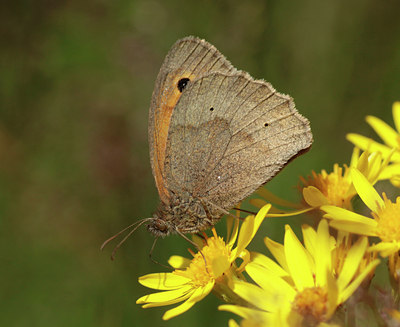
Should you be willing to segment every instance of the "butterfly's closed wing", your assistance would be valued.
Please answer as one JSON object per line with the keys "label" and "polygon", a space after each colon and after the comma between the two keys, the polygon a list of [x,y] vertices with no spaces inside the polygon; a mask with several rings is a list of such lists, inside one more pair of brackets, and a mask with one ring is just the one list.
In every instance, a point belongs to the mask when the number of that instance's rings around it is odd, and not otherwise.
{"label": "butterfly's closed wing", "polygon": [[206,41],[193,37],[187,37],[176,42],[171,49],[165,59],[158,75],[152,97],[149,115],[149,143],[151,164],[161,202],[169,203],[168,181],[165,177],[164,171],[167,139],[170,126],[171,117],[175,107],[187,83],[194,81],[204,76],[213,72],[229,73],[237,71],[217,49]]}
{"label": "butterfly's closed wing", "polygon": [[213,73],[191,82],[182,94],[173,112],[168,137],[166,155],[166,168],[165,175],[170,184],[169,189],[175,193],[185,191],[195,198],[203,199],[226,210],[231,208],[278,173],[290,159],[311,146],[312,138],[308,120],[299,114],[295,108],[292,98],[276,92],[270,84],[263,81],[256,81],[245,72],[236,72],[232,74]]}

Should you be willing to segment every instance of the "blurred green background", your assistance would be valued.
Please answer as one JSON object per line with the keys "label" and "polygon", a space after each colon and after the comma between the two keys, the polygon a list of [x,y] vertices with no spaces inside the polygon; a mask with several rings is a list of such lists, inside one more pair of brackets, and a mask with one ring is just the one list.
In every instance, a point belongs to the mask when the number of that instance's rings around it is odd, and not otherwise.
{"label": "blurred green background", "polygon": [[[0,6],[0,179],[1,308],[0,326],[202,326],[226,326],[230,314],[216,311],[218,301],[211,295],[184,315],[167,322],[160,320],[165,308],[141,309],[134,300],[150,291],[138,284],[137,278],[147,273],[166,270],[147,259],[153,239],[144,227],[137,231],[119,251],[115,262],[109,260],[112,244],[102,253],[98,248],[104,240],[137,219],[150,216],[156,207],[158,199],[150,168],[147,139],[147,116],[153,85],[162,61],[170,46],[182,36],[195,35],[209,40],[238,68],[250,72],[254,77],[268,79],[279,91],[292,95],[300,112],[310,119],[315,141],[312,150],[291,164],[267,186],[270,190],[287,198],[294,198],[298,175],[325,168],[330,171],[334,162],[347,163],[353,146],[345,140],[345,133],[356,132],[375,137],[363,118],[368,114],[377,115],[392,124],[391,103],[400,99],[400,1],[343,1],[164,1],[160,0],[112,1],[25,1],[4,1]],[[159,242],[154,254],[163,263],[173,254],[187,254],[188,243],[178,237],[173,236]],[[282,238],[283,224],[297,219],[267,221],[250,248],[265,251],[261,240],[266,234],[278,240]]]}

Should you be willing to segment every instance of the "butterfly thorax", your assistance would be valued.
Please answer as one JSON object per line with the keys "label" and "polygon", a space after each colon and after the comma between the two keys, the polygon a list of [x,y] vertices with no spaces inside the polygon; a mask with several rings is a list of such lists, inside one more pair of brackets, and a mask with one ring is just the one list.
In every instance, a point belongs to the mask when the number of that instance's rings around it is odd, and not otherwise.
{"label": "butterfly thorax", "polygon": [[223,215],[211,207],[199,198],[195,198],[186,194],[185,196],[179,197],[174,194],[169,204],[161,202],[157,210],[153,215],[153,218],[147,227],[152,234],[157,237],[163,237],[173,233],[181,232],[182,233],[195,233],[210,227]]}

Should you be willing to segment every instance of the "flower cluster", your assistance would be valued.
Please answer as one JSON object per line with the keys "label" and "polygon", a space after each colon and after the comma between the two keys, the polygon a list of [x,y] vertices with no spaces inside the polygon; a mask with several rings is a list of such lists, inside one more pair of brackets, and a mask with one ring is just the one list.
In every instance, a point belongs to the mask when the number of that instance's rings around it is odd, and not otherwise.
{"label": "flower cluster", "polygon": [[[400,326],[400,197],[395,198],[396,188],[400,187],[400,101],[393,104],[393,114],[396,130],[378,118],[368,116],[367,121],[383,141],[381,143],[357,134],[348,134],[347,139],[355,145],[349,164],[341,166],[335,163],[332,171],[311,172],[310,176],[300,178],[297,188],[301,200],[296,204],[277,197],[263,188],[257,192],[262,197],[249,202],[260,209],[256,215],[251,215],[242,220],[227,217],[227,239],[225,240],[212,229],[212,236],[194,237],[198,252],[191,252],[193,258],[189,259],[173,255],[168,262],[174,270],[168,273],[158,273],[146,275],[139,278],[141,285],[160,291],[140,297],[136,302],[145,308],[181,303],[164,313],[163,319],[167,320],[185,312],[213,291],[225,304],[219,305],[219,310],[228,311],[240,317],[240,322],[230,319],[229,326],[349,326],[362,325],[365,314],[358,314],[356,308],[360,302],[374,314],[377,325]],[[247,247],[266,217],[294,216],[304,213],[312,217],[313,226],[302,225],[302,242],[290,226],[286,224],[283,245],[265,236],[264,241],[271,256],[257,252],[249,251]],[[375,268],[385,261],[392,289],[378,291],[373,285]],[[377,191],[377,184],[380,191],[385,184],[390,187],[387,192]],[[353,201],[358,198],[362,201]]]}

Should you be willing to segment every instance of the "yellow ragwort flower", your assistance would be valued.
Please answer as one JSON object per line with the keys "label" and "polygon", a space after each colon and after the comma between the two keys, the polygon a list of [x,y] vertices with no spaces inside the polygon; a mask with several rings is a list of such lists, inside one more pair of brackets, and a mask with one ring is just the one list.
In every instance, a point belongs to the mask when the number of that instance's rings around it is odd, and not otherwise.
{"label": "yellow ragwort flower", "polygon": [[246,271],[257,285],[235,280],[233,289],[236,293],[254,306],[253,308],[234,305],[222,305],[218,309],[232,312],[242,317],[242,326],[323,326],[332,325],[330,321],[338,306],[344,303],[354,292],[365,278],[378,264],[380,260],[373,260],[363,271],[356,273],[367,248],[367,241],[365,237],[359,239],[349,250],[344,260],[343,267],[338,274],[332,267],[332,253],[336,246],[335,240],[329,233],[327,220],[320,221],[317,231],[307,226],[303,228],[304,247],[287,224],[283,246],[267,238],[265,240],[266,244],[278,263],[258,253],[251,253],[251,262],[246,265]]}
{"label": "yellow ragwort flower", "polygon": [[[394,102],[392,109],[393,117],[396,130],[377,117],[371,116],[367,116],[366,119],[367,122],[374,130],[382,140],[384,144],[379,143],[370,138],[357,134],[353,133],[347,134],[347,139],[351,142],[356,146],[364,150],[368,150],[371,152],[380,152],[384,157],[391,156],[391,161],[400,162],[400,154],[399,150],[400,146],[400,102]],[[397,151],[391,155],[391,154],[393,148],[397,149]]]}
{"label": "yellow ragwort flower", "polygon": [[287,201],[276,196],[263,187],[256,192],[265,199],[251,199],[250,203],[259,208],[268,203],[272,203],[281,207],[291,208],[288,210],[283,210],[272,207],[268,214],[269,217],[276,217],[291,216],[305,213],[324,205],[333,205],[342,207],[348,209],[352,209],[351,201],[357,193],[352,184],[350,173],[350,169],[354,167],[360,170],[372,184],[384,178],[388,178],[387,173],[384,177],[384,171],[386,171],[388,164],[388,159],[383,158],[381,154],[376,152],[372,153],[366,152],[360,153],[360,148],[354,148],[349,167],[346,164],[341,167],[337,164],[335,164],[331,173],[327,173],[325,169],[318,174],[312,171],[312,175],[306,178],[300,177],[301,185],[297,186],[303,197],[302,204]]}
{"label": "yellow ragwort flower", "polygon": [[371,116],[366,117],[367,122],[374,130],[382,140],[384,144],[377,142],[370,138],[357,134],[353,133],[347,134],[347,139],[356,146],[364,150],[367,150],[371,152],[379,152],[392,163],[385,168],[381,177],[381,179],[390,179],[393,185],[400,187],[400,102],[394,102],[392,109],[393,117],[396,130],[377,117]]}
{"label": "yellow ragwort flower", "polygon": [[356,234],[368,236],[375,236],[380,238],[381,242],[370,247],[368,251],[376,251],[385,257],[400,250],[400,197],[398,197],[394,203],[389,200],[384,192],[382,199],[363,174],[354,168],[351,173],[353,183],[357,192],[364,203],[371,211],[372,219],[345,209],[333,206],[322,206],[320,209],[327,213],[323,216],[332,219],[330,225],[336,229]]}
{"label": "yellow ragwort flower", "polygon": [[[170,273],[156,273],[143,276],[139,278],[139,282],[143,285],[150,288],[163,291],[143,296],[137,300],[137,304],[143,304],[143,308],[169,305],[184,301],[182,304],[165,312],[162,319],[167,320],[181,314],[189,309],[196,303],[200,301],[214,289],[223,300],[230,301],[233,293],[229,294],[229,286],[232,280],[240,279],[243,270],[250,257],[246,248],[252,239],[271,206],[266,204],[255,216],[248,216],[243,222],[239,231],[237,219],[232,228],[232,220],[228,218],[228,235],[229,239],[226,243],[212,228],[213,237],[206,237],[206,243],[199,252],[195,254],[192,260],[178,256],[171,256],[169,262],[175,270]],[[236,258],[241,258],[243,262],[238,268],[235,262]]]}
{"label": "yellow ragwort flower", "polygon": [[323,169],[320,174],[313,172],[307,179],[301,178],[303,185],[301,188],[306,204],[312,207],[319,207],[322,205],[332,205],[352,210],[352,206],[351,201],[357,193],[352,184],[350,173],[351,168],[358,168],[367,178],[372,184],[376,183],[381,177],[382,172],[387,165],[387,161],[383,159],[380,153],[374,152],[375,153],[363,152],[360,156],[358,148],[354,148],[350,164],[349,166],[345,165],[341,168],[338,164],[334,164],[333,171],[329,174]]}
{"label": "yellow ragwort flower", "polygon": [[[339,275],[345,266],[346,259],[347,255],[353,246],[354,244],[354,239],[358,239],[358,236],[350,233],[338,230],[336,240],[336,245],[332,253],[332,267],[336,274]],[[366,251],[364,255],[357,270],[356,275],[360,274],[367,266],[377,258],[377,252],[370,252]],[[365,279],[363,284],[369,284],[374,275],[374,271],[371,272]]]}

